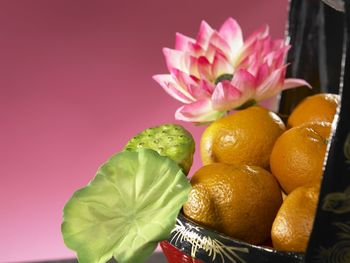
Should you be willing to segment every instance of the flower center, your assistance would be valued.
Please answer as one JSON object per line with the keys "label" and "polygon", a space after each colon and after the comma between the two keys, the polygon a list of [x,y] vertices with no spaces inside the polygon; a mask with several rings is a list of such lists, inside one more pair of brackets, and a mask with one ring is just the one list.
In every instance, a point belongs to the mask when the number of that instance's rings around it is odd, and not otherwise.
{"label": "flower center", "polygon": [[215,85],[222,81],[227,80],[231,81],[233,77],[233,74],[224,74],[220,75],[217,79],[216,77],[215,84]]}

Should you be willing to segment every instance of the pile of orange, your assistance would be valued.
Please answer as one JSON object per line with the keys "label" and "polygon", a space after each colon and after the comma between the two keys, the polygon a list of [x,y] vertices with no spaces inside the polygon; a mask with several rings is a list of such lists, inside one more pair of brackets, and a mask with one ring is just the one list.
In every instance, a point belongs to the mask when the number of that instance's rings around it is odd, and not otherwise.
{"label": "pile of orange", "polygon": [[338,95],[326,94],[319,94],[307,98],[298,105],[290,116],[286,126],[277,114],[258,106],[253,106],[234,113],[211,124],[204,132],[201,141],[201,155],[204,166],[197,171],[191,179],[192,189],[183,210],[186,216],[201,224],[235,238],[254,244],[261,244],[271,239],[274,248],[282,250],[305,252],[312,227],[317,204],[322,169],[332,122],[338,103]]}

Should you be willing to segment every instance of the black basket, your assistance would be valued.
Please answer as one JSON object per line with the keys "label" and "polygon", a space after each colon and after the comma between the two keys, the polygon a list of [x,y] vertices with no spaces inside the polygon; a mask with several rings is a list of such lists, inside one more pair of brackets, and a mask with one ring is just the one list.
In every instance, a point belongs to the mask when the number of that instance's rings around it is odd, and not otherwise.
{"label": "black basket", "polygon": [[[250,263],[273,262],[279,263],[304,262],[322,263],[320,262],[350,263],[350,0],[323,0],[334,5],[338,10],[333,9],[319,0],[291,0],[289,8],[289,14],[287,34],[292,47],[288,55],[288,61],[292,65],[288,68],[287,77],[295,77],[305,79],[315,88],[311,90],[306,87],[283,92],[280,101],[280,113],[288,115],[299,101],[305,97],[320,92],[338,93],[341,99],[332,127],[332,135],[327,151],[318,205],[314,224],[306,254],[276,251],[272,249],[255,246],[230,238],[211,230],[204,228],[185,218],[182,214],[178,217],[177,224],[167,244],[163,248],[170,244],[178,250],[163,249],[170,262],[228,262]],[[174,261],[171,254],[179,252],[185,256],[179,257]]]}

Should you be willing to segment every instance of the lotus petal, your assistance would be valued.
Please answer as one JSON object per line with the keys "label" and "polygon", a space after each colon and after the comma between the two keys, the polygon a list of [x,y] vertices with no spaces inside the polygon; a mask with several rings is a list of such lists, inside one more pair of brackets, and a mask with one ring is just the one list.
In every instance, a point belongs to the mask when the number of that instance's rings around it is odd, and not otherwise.
{"label": "lotus petal", "polygon": [[243,46],[243,38],[241,29],[237,21],[232,18],[228,18],[221,27],[219,31],[220,36],[225,40],[230,47],[232,56],[233,55],[240,50],[239,49]]}
{"label": "lotus petal", "polygon": [[232,61],[232,57],[233,53],[232,54],[231,49],[227,42],[220,36],[218,32],[214,32],[211,36],[210,41],[210,45],[212,45],[217,50],[221,51],[224,55],[228,61]]}
{"label": "lotus petal", "polygon": [[201,23],[200,28],[198,34],[196,38],[196,42],[204,49],[205,49],[208,47],[210,38],[214,31],[207,22],[203,20]]}
{"label": "lotus petal", "polygon": [[176,111],[175,116],[176,119],[179,120],[198,123],[207,122],[211,122],[221,117],[225,113],[218,111],[214,110],[212,106],[212,102],[208,99],[204,99],[196,101],[190,104],[185,105],[181,107]]}
{"label": "lotus petal", "polygon": [[169,49],[164,47],[163,52],[166,59],[167,66],[170,73],[172,73],[177,70],[184,72],[189,75],[193,75],[197,77],[199,77],[198,66],[198,62],[197,58],[188,54],[188,53],[177,50]]}
{"label": "lotus petal", "polygon": [[166,74],[162,74],[158,75],[154,75],[153,78],[155,81],[159,83],[162,88],[171,96],[176,99],[184,103],[191,103],[196,100],[194,99],[190,93],[178,84],[172,75]]}
{"label": "lotus petal", "polygon": [[212,71],[212,67],[210,63],[206,57],[202,56],[198,58],[198,68],[199,74],[201,79],[207,80],[212,82],[214,78],[213,75]]}
{"label": "lotus petal", "polygon": [[215,90],[214,91],[212,96],[213,108],[214,109],[218,111],[228,111],[228,110],[236,108],[240,106],[245,102],[241,91],[235,87],[234,87],[230,81],[223,81],[219,83],[218,83]]}
{"label": "lotus petal", "polygon": [[305,86],[311,89],[312,88],[310,84],[306,81],[301,79],[292,78],[289,78],[284,80],[284,84],[282,90],[290,89],[293,88],[303,86]]}
{"label": "lotus petal", "polygon": [[246,100],[250,100],[249,99],[254,97],[256,85],[256,79],[248,70],[244,69],[238,69],[235,73],[231,82],[232,85],[238,89],[242,93]]}
{"label": "lotus petal", "polygon": [[269,75],[256,90],[255,100],[258,101],[264,100],[275,95],[279,92],[280,92],[283,86],[284,82],[286,67],[287,66],[285,66],[276,70]]}
{"label": "lotus petal", "polygon": [[196,41],[192,38],[186,36],[180,33],[176,33],[175,48],[177,50],[188,52],[190,50],[192,51],[194,44],[195,46]]}
{"label": "lotus petal", "polygon": [[215,80],[213,81],[216,81],[216,79],[225,74],[232,74],[234,73],[234,69],[232,65],[220,51],[218,51],[215,53],[215,57],[212,66],[212,73],[214,77],[215,75]]}

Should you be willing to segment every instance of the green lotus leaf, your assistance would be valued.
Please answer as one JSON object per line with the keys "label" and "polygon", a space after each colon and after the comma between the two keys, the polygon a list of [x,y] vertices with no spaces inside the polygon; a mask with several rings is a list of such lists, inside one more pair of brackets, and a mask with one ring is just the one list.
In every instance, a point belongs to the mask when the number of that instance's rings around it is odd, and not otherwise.
{"label": "green lotus leaf", "polygon": [[176,218],[182,206],[187,199],[191,187],[188,180],[176,163],[169,158],[161,156],[155,151],[148,149],[141,149],[136,152],[125,151],[117,154],[99,168],[95,177],[87,186],[75,192],[63,209],[63,222],[61,228],[64,241],[68,248],[76,251],[79,262],[84,263],[104,263],[113,257],[120,263],[133,263],[142,262],[150,256],[155,249],[159,241],[167,239],[176,222]]}

